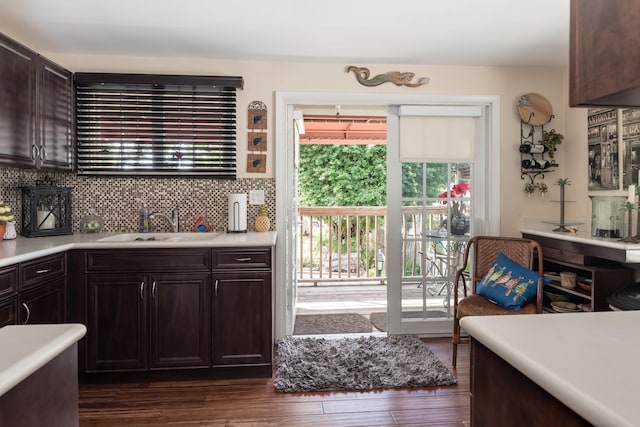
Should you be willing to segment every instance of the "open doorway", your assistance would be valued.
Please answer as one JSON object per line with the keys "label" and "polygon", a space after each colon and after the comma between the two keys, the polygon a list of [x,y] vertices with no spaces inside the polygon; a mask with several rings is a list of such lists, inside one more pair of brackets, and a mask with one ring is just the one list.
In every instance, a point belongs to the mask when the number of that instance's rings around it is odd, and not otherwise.
{"label": "open doorway", "polygon": [[[475,232],[487,234],[499,234],[500,214],[500,170],[499,157],[500,102],[497,96],[463,95],[388,94],[305,92],[275,92],[275,135],[277,147],[276,154],[276,230],[278,234],[278,242],[276,246],[274,294],[275,338],[279,339],[293,334],[294,317],[298,307],[296,264],[298,259],[298,244],[299,218],[297,185],[298,145],[296,106],[319,105],[333,108],[336,104],[347,105],[382,106],[390,110],[403,105],[430,106],[445,105],[473,105],[482,108],[482,137],[484,142],[476,152],[478,165],[482,165],[482,174],[476,177],[477,189],[474,193]],[[402,248],[396,232],[385,235],[387,251],[391,255],[386,257],[384,268],[387,276],[387,320],[389,333],[400,334],[408,333],[426,336],[441,336],[441,332],[435,332],[431,329],[432,319],[405,318],[403,314],[403,299],[401,275],[402,269]],[[392,124],[388,113],[388,151],[393,146],[396,153],[390,157],[396,162],[399,157],[397,153],[399,130],[397,124]],[[399,228],[402,221],[400,215],[394,214],[394,227]],[[393,173],[394,183],[400,176],[396,169]],[[387,198],[394,194],[387,192]]]}
{"label": "open doorway", "polygon": [[386,332],[385,324],[387,292],[384,267],[385,251],[386,169],[386,108],[374,106],[334,106],[296,106],[296,111],[302,112],[304,132],[298,137],[298,219],[296,272],[298,285],[294,335],[339,334],[361,334]]}

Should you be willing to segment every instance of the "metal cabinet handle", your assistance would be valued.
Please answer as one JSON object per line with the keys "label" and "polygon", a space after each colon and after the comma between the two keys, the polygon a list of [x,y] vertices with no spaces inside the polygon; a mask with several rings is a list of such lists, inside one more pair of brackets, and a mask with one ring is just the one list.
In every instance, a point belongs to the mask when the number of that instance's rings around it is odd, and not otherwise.
{"label": "metal cabinet handle", "polygon": [[36,274],[42,274],[47,273],[51,271],[51,269],[41,269],[43,270],[38,270],[37,269]]}
{"label": "metal cabinet handle", "polygon": [[246,257],[242,258],[235,258],[235,261],[238,262],[247,262],[252,260],[252,258],[250,257]]}
{"label": "metal cabinet handle", "polygon": [[31,151],[31,157],[34,161],[38,159],[38,156],[39,152],[38,147],[34,144],[32,144]]}
{"label": "metal cabinet handle", "polygon": [[22,305],[25,308],[26,312],[26,318],[23,324],[27,324],[30,318],[30,310],[27,304],[23,302]]}
{"label": "metal cabinet handle", "polygon": [[140,298],[143,299],[144,299],[144,287],[145,283],[143,280],[140,284]]}
{"label": "metal cabinet handle", "polygon": [[216,279],[214,287],[214,296],[216,296],[217,298],[218,292],[218,285],[219,281]]}
{"label": "metal cabinet handle", "polygon": [[156,294],[156,288],[157,286],[156,281],[153,281],[152,286],[152,298],[154,298],[155,300]]}
{"label": "metal cabinet handle", "polygon": [[39,159],[40,157],[41,162],[45,160],[46,156],[46,147],[44,145],[40,147]]}

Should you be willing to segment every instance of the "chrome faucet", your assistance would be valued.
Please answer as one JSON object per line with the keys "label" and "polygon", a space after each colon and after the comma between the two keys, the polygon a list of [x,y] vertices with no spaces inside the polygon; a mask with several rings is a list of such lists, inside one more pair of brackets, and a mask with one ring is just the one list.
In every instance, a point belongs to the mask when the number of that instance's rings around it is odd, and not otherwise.
{"label": "chrome faucet", "polygon": [[149,217],[150,219],[161,218],[165,219],[171,226],[172,232],[176,233],[179,232],[179,210],[177,205],[171,212],[171,217],[163,213],[159,212],[155,212],[151,213]]}

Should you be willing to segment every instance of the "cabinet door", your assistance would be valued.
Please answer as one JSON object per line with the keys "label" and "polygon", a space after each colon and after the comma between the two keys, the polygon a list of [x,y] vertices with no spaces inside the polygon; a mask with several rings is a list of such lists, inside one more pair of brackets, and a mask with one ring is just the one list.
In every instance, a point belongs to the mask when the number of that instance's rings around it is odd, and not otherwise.
{"label": "cabinet door", "polygon": [[32,150],[36,150],[34,143],[36,80],[36,64],[37,56],[27,48],[0,34],[0,164],[20,167],[31,166],[35,163],[32,158]]}
{"label": "cabinet door", "polygon": [[40,148],[38,163],[44,168],[52,169],[73,170],[73,142],[72,138],[73,96],[72,76],[69,71],[51,62],[44,58],[40,58],[38,72],[38,144]]}
{"label": "cabinet door", "polygon": [[16,296],[0,302],[0,328],[7,325],[13,325],[17,324],[17,300]]}
{"label": "cabinet door", "polygon": [[210,350],[211,344],[210,321],[210,273],[190,273],[188,274],[154,274],[150,276],[151,285],[150,306],[150,369],[161,369],[179,367],[210,367]]}
{"label": "cabinet door", "polygon": [[148,353],[147,314],[147,300],[149,293],[149,287],[146,275],[132,274],[112,275],[86,275],[86,283],[88,291],[88,329],[87,333],[88,351],[88,360],[87,371],[123,371],[146,370],[148,365],[147,360]]}
{"label": "cabinet door", "polygon": [[19,324],[34,324],[63,323],[65,320],[65,278],[57,280],[50,284],[39,287],[19,294]]}
{"label": "cabinet door", "polygon": [[214,300],[213,315],[214,342],[213,347],[213,365],[220,365],[269,364],[271,360],[272,349],[271,316],[271,272],[265,272],[214,273],[213,302]]}

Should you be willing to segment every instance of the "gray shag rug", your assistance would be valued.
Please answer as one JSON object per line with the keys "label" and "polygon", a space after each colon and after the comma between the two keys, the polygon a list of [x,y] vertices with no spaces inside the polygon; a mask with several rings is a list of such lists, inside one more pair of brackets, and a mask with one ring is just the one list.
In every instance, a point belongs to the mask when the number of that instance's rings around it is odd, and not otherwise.
{"label": "gray shag rug", "polygon": [[448,367],[435,356],[424,342],[417,337],[404,335],[395,335],[386,337],[372,336],[332,339],[305,337],[288,337],[277,342],[275,389],[281,392],[304,392],[328,390],[368,390],[386,388],[401,388],[451,385],[456,383],[456,379]]}
{"label": "gray shag rug", "polygon": [[296,315],[293,335],[335,334],[356,333],[368,333],[373,331],[371,323],[366,317],[355,313],[348,313],[344,314]]}

